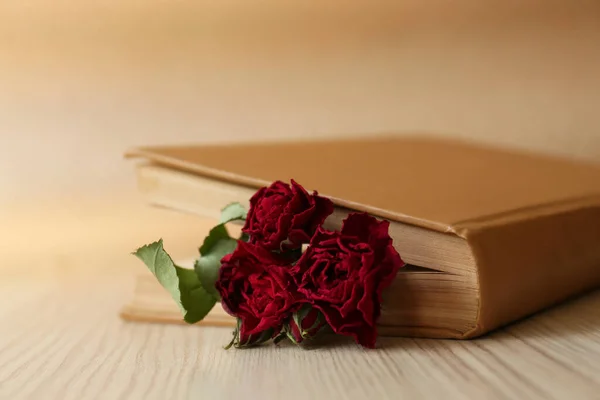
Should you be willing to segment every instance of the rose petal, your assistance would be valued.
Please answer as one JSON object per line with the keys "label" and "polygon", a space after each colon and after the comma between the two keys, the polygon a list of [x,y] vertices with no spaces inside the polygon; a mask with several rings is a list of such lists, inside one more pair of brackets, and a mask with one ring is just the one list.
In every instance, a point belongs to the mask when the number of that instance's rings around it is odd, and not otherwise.
{"label": "rose petal", "polygon": [[361,324],[360,318],[349,318],[345,319],[340,315],[338,311],[333,308],[319,304],[314,306],[324,315],[327,322],[334,332],[334,333],[352,337],[359,344],[368,348],[374,348],[375,346],[377,335],[377,331],[375,327],[372,327]]}
{"label": "rose petal", "polygon": [[358,238],[362,242],[368,242],[372,229],[380,223],[377,219],[366,213],[351,213],[344,219],[342,227],[341,234],[348,236],[353,236]]}

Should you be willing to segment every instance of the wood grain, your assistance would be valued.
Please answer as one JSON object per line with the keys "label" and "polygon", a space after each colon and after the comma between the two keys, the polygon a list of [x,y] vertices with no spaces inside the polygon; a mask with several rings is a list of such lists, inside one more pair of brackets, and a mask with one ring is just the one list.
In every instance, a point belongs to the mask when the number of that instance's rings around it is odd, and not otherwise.
{"label": "wood grain", "polygon": [[[33,245],[51,217],[42,218],[18,229],[29,232],[30,246],[28,252],[10,250],[24,238],[3,237],[3,264],[0,269],[0,398],[5,399],[259,399],[388,399],[414,398],[475,399],[595,399],[600,391],[600,292],[592,293],[478,340],[458,341],[381,338],[377,350],[365,350],[344,339],[329,336],[306,350],[286,345],[227,351],[222,348],[230,338],[230,328],[199,327],[125,322],[119,318],[119,311],[131,294],[135,276],[143,267],[123,249],[133,242],[145,241],[148,230],[123,229],[123,224],[131,226],[159,224],[163,232],[172,233],[180,220],[166,217],[158,211],[149,212],[138,209],[133,203],[112,202],[106,204],[81,202],[77,218],[101,214],[111,215],[130,206],[128,217],[110,219],[73,235],[66,234],[71,221],[64,217],[65,234],[48,239],[53,245]],[[182,229],[177,239],[177,249],[195,249],[197,231],[187,235]],[[3,214],[4,229],[17,231],[17,223],[26,221],[25,215],[12,213],[12,217]],[[89,249],[100,240],[103,251],[83,252],[75,249]],[[47,216],[60,212],[46,208]]]}

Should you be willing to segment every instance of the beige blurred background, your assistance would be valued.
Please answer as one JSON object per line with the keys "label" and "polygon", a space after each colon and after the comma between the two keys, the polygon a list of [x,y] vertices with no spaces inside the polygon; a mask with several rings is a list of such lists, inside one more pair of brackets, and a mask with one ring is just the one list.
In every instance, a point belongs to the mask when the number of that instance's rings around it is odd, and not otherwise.
{"label": "beige blurred background", "polygon": [[428,132],[600,161],[600,3],[596,1],[505,0],[295,1],[177,1],[149,0],[29,1],[5,0],[0,6],[0,201],[77,192],[98,193],[134,185],[130,166],[120,158],[126,147],[147,144],[305,138],[322,135],[353,135],[386,132]]}

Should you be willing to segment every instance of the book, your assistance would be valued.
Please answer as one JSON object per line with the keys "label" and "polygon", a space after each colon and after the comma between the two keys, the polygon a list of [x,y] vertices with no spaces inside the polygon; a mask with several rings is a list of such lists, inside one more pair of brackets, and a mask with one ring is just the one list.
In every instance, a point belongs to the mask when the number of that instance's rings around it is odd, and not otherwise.
{"label": "book", "polygon": [[[169,294],[149,271],[145,271],[136,277],[135,286],[132,297],[129,302],[122,307],[120,317],[129,321],[159,323],[173,323],[186,324],[181,315],[181,311]],[[236,324],[235,319],[225,312],[218,302],[210,312],[198,325],[226,327],[234,328]],[[185,268],[193,268],[194,260],[181,260],[178,265]]]}
{"label": "book", "polygon": [[555,157],[429,137],[388,136],[384,137],[225,145],[171,146],[141,147],[128,152],[127,157],[139,160],[136,166],[138,187],[150,204],[216,218],[224,205],[236,201],[246,204],[257,189],[276,180],[295,180],[307,188],[331,199],[337,207],[325,223],[327,229],[338,229],[348,212],[361,211],[390,221],[390,234],[398,251],[407,264],[384,294],[381,317],[378,323],[379,334],[459,339],[473,338],[600,286],[600,166]]}

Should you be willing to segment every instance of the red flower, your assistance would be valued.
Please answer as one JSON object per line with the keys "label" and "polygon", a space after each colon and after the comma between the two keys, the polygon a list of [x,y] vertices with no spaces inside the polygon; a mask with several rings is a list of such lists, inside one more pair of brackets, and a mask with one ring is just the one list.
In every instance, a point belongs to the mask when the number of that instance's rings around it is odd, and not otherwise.
{"label": "red flower", "polygon": [[276,258],[274,254],[258,246],[240,241],[234,252],[223,257],[216,287],[221,297],[222,306],[227,312],[240,320],[241,325],[236,333],[239,337],[241,344],[249,341],[250,336],[263,335],[264,332],[272,329],[274,335],[280,332],[284,322],[293,313],[296,302],[296,295],[295,286],[289,274],[289,267]]}
{"label": "red flower", "polygon": [[316,230],[333,211],[333,204],[329,199],[319,196],[316,191],[311,195],[300,185],[292,179],[291,186],[278,180],[268,187],[261,188],[250,200],[250,206],[243,232],[249,235],[250,243],[257,244],[271,251],[277,251],[285,249],[299,249],[303,243],[308,243]]}
{"label": "red flower", "polygon": [[357,342],[365,347],[374,348],[377,336],[376,321],[380,315],[381,293],[394,279],[398,271],[404,264],[394,247],[388,232],[389,222],[378,220],[364,213],[349,214],[340,232],[332,232],[319,228],[313,237],[308,248],[293,268],[292,273],[299,287],[298,292],[316,308],[320,310],[335,333],[354,337]]}

